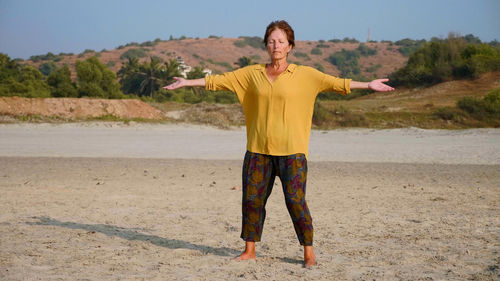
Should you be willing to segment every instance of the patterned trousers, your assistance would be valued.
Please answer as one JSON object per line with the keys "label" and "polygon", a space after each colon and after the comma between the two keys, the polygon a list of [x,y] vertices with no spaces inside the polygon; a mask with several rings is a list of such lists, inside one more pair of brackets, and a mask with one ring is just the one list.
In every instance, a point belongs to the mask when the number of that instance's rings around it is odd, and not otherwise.
{"label": "patterned trousers", "polygon": [[308,246],[312,245],[313,239],[313,229],[311,216],[305,200],[307,169],[307,161],[304,154],[297,154],[285,156],[274,156],[249,152],[247,151],[244,158],[242,178],[243,183],[242,208],[242,217],[243,215],[241,238],[246,241],[252,241],[256,242],[260,241],[266,214],[265,205],[274,185],[275,176],[278,176],[281,180],[287,208],[290,215],[298,238],[301,245]]}

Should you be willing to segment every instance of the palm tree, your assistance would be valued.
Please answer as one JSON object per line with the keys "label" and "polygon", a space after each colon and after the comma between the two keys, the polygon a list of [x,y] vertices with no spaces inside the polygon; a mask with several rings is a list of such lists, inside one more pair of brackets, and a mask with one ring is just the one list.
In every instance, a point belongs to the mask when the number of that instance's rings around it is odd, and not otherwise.
{"label": "palm tree", "polygon": [[255,64],[255,63],[251,58],[244,56],[242,57],[240,57],[236,63],[235,61],[235,64],[241,67],[245,67],[246,66]]}
{"label": "palm tree", "polygon": [[118,74],[121,79],[120,82],[122,89],[125,93],[134,94],[141,96],[148,96],[152,97],[154,93],[163,85],[173,82],[173,77],[182,76],[178,68],[180,64],[175,60],[171,60],[162,66],[161,63],[161,59],[154,57],[150,57],[150,63],[145,62],[139,65],[138,59],[134,57],[128,59],[128,61],[120,70]]}
{"label": "palm tree", "polygon": [[152,97],[154,92],[157,91],[162,84],[161,78],[161,74],[162,70],[160,64],[161,63],[160,59],[155,57],[151,57],[149,65],[146,63],[142,64],[139,70],[138,75],[142,81],[139,87],[139,96],[147,95]]}
{"label": "palm tree", "polygon": [[180,77],[181,73],[179,69],[180,63],[173,59],[172,59],[168,61],[170,62],[165,62],[161,76],[161,79],[166,83],[164,84],[169,84],[173,82],[174,81],[173,77]]}

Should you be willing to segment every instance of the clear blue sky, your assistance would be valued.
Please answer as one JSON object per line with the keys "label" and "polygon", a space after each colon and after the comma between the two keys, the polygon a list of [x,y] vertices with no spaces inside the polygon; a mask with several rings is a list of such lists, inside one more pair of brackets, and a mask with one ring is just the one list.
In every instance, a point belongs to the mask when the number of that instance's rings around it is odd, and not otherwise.
{"label": "clear blue sky", "polygon": [[500,41],[500,0],[372,0],[342,1],[322,0],[301,1],[295,0],[279,1],[250,0],[246,1],[228,0],[192,1],[145,0],[139,1],[121,0],[0,0],[0,52],[8,54],[12,58],[27,58],[32,55],[66,52],[79,53],[86,49],[100,50],[115,48],[120,45],[132,42],[142,42],[158,38],[168,39],[170,35],[177,37],[183,36],[205,38],[212,34],[225,37],[252,36],[263,36],[265,28],[271,20],[286,19],[295,30],[296,40],[313,40],[351,37],[365,42],[369,28],[372,40],[429,39],[433,37],[446,37],[449,32],[456,32],[462,35],[472,34],[487,42],[494,40]]}

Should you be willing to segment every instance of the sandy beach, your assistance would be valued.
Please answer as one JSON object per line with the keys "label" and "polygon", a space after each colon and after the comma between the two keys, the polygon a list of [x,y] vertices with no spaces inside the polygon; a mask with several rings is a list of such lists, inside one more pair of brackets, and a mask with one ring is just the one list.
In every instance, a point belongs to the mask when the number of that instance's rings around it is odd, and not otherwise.
{"label": "sandy beach", "polygon": [[262,242],[257,245],[258,261],[238,262],[231,260],[242,251],[243,241],[239,238],[241,221],[241,191],[232,188],[241,185],[241,161],[245,147],[245,129],[224,130],[188,125],[119,124],[111,123],[75,123],[71,124],[0,124],[0,280],[500,280],[500,129],[488,129],[455,131],[408,129],[382,130],[355,129],[313,132],[311,137],[307,197],[315,228],[315,248],[319,265],[313,269],[303,268],[302,252],[286,209],[279,180],[269,200]]}

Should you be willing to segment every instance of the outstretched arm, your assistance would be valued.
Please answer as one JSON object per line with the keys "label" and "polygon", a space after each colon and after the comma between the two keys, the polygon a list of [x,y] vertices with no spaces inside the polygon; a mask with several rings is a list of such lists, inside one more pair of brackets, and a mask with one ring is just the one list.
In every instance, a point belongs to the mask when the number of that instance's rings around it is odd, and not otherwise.
{"label": "outstretched arm", "polygon": [[205,78],[196,79],[192,79],[190,80],[178,77],[174,77],[175,82],[169,85],[163,87],[163,89],[170,90],[178,89],[179,88],[189,86],[199,86],[204,87],[205,85]]}
{"label": "outstretched arm", "polygon": [[370,82],[365,82],[351,81],[351,89],[370,89],[372,90],[381,92],[392,91],[395,89],[383,83],[389,81],[389,79],[375,79],[377,80],[373,80]]}

